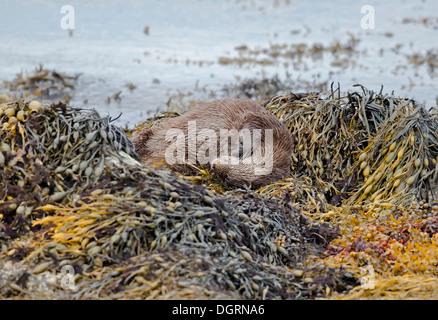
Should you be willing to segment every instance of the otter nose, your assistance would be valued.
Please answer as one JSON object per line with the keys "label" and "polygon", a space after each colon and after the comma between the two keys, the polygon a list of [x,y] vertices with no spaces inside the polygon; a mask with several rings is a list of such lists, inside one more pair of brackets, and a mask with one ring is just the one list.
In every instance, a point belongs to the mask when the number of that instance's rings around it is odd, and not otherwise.
{"label": "otter nose", "polygon": [[232,156],[223,156],[213,160],[210,162],[212,169],[219,168],[217,167],[224,166],[228,166],[237,165],[240,163],[240,159],[238,157]]}
{"label": "otter nose", "polygon": [[232,150],[231,152],[231,156],[235,157],[240,158],[243,153],[243,148],[242,146],[238,149]]}

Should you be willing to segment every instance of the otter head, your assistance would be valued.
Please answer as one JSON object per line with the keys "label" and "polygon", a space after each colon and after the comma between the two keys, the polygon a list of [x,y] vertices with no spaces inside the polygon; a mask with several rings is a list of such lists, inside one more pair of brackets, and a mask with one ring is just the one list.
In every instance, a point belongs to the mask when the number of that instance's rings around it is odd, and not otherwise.
{"label": "otter head", "polygon": [[290,167],[290,163],[288,163],[283,167],[278,167],[274,168],[274,156],[273,152],[261,152],[253,150],[252,155],[241,157],[232,155],[220,157],[211,162],[211,167],[216,174],[228,185],[233,186],[251,188],[258,188],[283,177]]}
{"label": "otter head", "polygon": [[289,175],[291,162],[292,139],[288,131],[280,125],[279,128],[271,129],[258,129],[252,128],[239,131],[239,136],[236,136],[238,143],[232,146],[229,154],[222,154],[218,158],[211,162],[211,167],[216,174],[228,185],[252,188],[258,188],[285,177]]}

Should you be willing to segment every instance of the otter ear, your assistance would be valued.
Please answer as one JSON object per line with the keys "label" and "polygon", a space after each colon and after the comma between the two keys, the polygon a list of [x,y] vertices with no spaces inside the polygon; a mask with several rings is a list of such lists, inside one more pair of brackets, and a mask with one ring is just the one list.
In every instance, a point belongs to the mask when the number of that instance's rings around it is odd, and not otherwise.
{"label": "otter ear", "polygon": [[[251,136],[247,137],[244,137],[240,136],[239,139],[239,144],[238,148],[234,149],[231,150],[231,157],[242,159],[246,158],[252,155],[253,151],[252,146],[252,141]],[[244,144],[244,139],[250,139],[248,144],[248,142]]]}
{"label": "otter ear", "polygon": [[240,130],[245,129],[249,129],[252,136],[254,128],[255,129],[260,129],[261,131],[261,137],[262,141],[264,140],[265,136],[265,129],[274,129],[276,126],[273,121],[273,119],[263,117],[259,115],[251,114],[247,114],[243,120],[243,124]]}
{"label": "otter ear", "polygon": [[259,115],[251,114],[247,114],[244,119],[243,122],[242,128],[239,129],[262,129],[266,128],[267,124],[266,119],[262,117]]}

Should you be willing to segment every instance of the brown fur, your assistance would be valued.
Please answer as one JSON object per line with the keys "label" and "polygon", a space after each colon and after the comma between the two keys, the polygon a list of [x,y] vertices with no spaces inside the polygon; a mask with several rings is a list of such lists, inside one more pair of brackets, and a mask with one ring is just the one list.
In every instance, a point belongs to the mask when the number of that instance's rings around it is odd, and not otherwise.
{"label": "brown fur", "polygon": [[[230,185],[257,188],[287,176],[290,171],[290,165],[293,142],[291,135],[285,126],[270,112],[261,106],[249,100],[239,99],[224,99],[206,103],[199,106],[178,117],[166,120],[158,126],[139,132],[132,140],[143,165],[148,166],[163,164],[175,171],[184,172],[192,167],[188,165],[178,164],[169,165],[165,160],[165,153],[171,142],[166,141],[166,132],[170,129],[175,128],[183,130],[186,138],[188,134],[188,121],[196,121],[196,131],[198,132],[203,129],[213,129],[217,134],[218,156],[220,143],[219,135],[220,129],[235,129],[239,131],[245,128],[250,130],[251,134],[253,129],[268,129],[273,129],[273,163],[272,172],[262,175],[254,175],[253,164],[242,164],[236,165],[224,164],[224,157],[213,162],[212,169]],[[187,138],[185,145],[186,161],[188,158]],[[264,139],[262,133],[262,150],[264,150]],[[240,156],[242,157],[242,145],[240,145]],[[197,148],[202,144],[197,141]],[[232,156],[233,148],[228,156]]]}

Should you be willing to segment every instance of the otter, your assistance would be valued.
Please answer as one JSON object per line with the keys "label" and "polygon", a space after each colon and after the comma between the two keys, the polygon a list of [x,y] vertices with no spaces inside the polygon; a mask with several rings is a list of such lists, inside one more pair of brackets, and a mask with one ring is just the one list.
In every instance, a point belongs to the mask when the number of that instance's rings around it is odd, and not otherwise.
{"label": "otter", "polygon": [[185,173],[199,167],[211,169],[228,185],[235,187],[259,188],[289,175],[290,171],[293,142],[292,136],[285,125],[278,120],[272,113],[253,101],[246,99],[230,98],[204,103],[177,117],[166,120],[155,127],[142,130],[131,138],[143,166],[165,167],[178,172]]}

